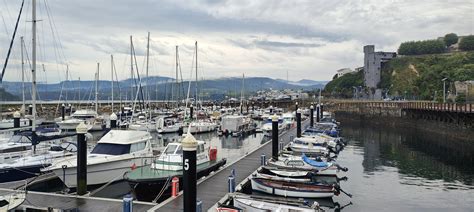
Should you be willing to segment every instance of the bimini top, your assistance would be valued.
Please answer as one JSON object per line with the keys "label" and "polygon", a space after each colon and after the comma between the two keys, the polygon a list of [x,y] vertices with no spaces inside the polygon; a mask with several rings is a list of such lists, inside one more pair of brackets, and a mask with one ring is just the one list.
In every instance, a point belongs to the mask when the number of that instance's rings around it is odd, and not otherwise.
{"label": "bimini top", "polygon": [[124,130],[111,130],[98,141],[98,143],[105,143],[126,144],[130,144],[139,142],[144,140],[151,139],[152,137],[149,132],[144,131]]}

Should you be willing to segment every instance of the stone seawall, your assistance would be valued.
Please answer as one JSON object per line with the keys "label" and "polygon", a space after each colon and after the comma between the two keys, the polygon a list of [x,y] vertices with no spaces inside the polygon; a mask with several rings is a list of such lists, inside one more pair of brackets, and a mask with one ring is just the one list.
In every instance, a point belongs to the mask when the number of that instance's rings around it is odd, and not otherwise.
{"label": "stone seawall", "polygon": [[431,133],[453,139],[467,141],[474,141],[474,128],[472,124],[472,117],[468,117],[462,116],[463,122],[450,119],[457,119],[454,117],[447,120],[443,116],[451,116],[448,114],[439,114],[438,118],[432,116],[424,116],[422,115],[414,116],[412,111],[404,111],[398,108],[372,108],[360,107],[358,108],[353,108],[349,110],[340,110],[332,111],[335,113],[337,120],[341,122],[343,126],[345,123],[352,124],[356,124],[372,126],[394,127],[398,130],[408,129],[413,130],[413,129]]}

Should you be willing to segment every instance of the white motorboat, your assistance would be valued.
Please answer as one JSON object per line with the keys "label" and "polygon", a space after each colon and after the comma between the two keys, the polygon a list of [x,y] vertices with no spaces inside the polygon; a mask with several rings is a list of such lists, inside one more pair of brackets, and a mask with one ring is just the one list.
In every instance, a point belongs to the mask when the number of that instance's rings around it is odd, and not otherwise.
{"label": "white motorboat", "polygon": [[78,110],[73,113],[69,119],[67,119],[56,122],[60,129],[65,130],[75,130],[76,128],[81,122],[85,124],[88,128],[88,130],[101,130],[104,128],[105,124],[105,120],[101,117],[94,111],[92,110],[84,109],[82,110]]}
{"label": "white motorboat", "polygon": [[[0,129],[4,129],[13,128],[14,126],[14,120],[12,119],[2,119],[4,120],[0,120]],[[29,126],[29,119],[25,118],[21,118],[20,121],[20,127],[24,127]]]}
{"label": "white motorboat", "polygon": [[[143,131],[121,130],[111,130],[99,140],[97,144],[87,156],[87,173],[88,185],[95,185],[104,184],[113,181],[121,180],[125,172],[131,169],[149,164],[148,162],[153,157],[151,145],[151,141],[152,137],[149,132]],[[43,171],[52,171],[69,187],[76,187],[77,179],[77,157],[72,157],[56,163]],[[62,175],[64,170],[65,179]],[[67,167],[63,170],[63,166]]]}
{"label": "white motorboat", "polygon": [[182,123],[176,122],[170,119],[159,118],[156,125],[156,129],[158,133],[162,134],[167,133],[171,133],[178,132],[181,127],[182,127]]}
{"label": "white motorboat", "polygon": [[155,131],[157,127],[157,123],[152,118],[151,120],[142,115],[140,115],[137,120],[129,124],[129,129],[136,130],[147,131],[151,132]]}
{"label": "white motorboat", "polygon": [[[182,163],[183,157],[183,153],[182,146],[180,142],[173,142],[169,143],[163,152],[151,165],[151,169],[162,170],[177,171],[182,170],[183,166]],[[209,147],[205,148],[205,142],[203,141],[197,140],[198,143],[196,159],[196,166],[210,161],[209,152]]]}
{"label": "white motorboat", "polygon": [[217,124],[213,122],[200,120],[201,121],[193,122],[192,122],[187,125],[183,127],[183,132],[188,132],[188,128],[190,128],[189,132],[193,134],[200,133],[211,132],[216,130],[217,126]]}
{"label": "white motorboat", "polygon": [[311,160],[305,156],[290,156],[284,157],[280,156],[278,160],[269,160],[268,165],[282,168],[286,169],[290,169],[308,171],[317,171],[316,174],[322,176],[322,175],[329,176],[336,176],[339,170],[337,166],[334,163],[328,162]]}
{"label": "white motorboat", "polygon": [[[262,125],[261,129],[265,136],[271,137],[272,135],[272,118],[268,118],[266,123]],[[278,127],[279,133],[280,133],[287,128],[286,127],[283,123],[283,120],[280,116],[278,119]]]}

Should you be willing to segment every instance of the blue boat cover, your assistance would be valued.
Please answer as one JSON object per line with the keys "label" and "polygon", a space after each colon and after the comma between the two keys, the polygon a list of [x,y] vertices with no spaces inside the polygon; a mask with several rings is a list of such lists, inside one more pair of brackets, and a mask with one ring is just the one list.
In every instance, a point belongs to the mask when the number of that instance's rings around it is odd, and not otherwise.
{"label": "blue boat cover", "polygon": [[313,160],[309,158],[304,154],[302,156],[303,161],[308,164],[314,167],[316,167],[323,168],[328,166],[328,163],[326,162],[321,161],[321,162]]}

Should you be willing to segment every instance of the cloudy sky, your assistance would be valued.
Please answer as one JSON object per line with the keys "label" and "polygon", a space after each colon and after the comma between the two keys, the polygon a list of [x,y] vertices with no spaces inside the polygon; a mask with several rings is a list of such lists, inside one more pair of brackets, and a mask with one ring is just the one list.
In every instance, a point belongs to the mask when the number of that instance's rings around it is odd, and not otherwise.
{"label": "cloudy sky", "polygon": [[[194,42],[198,40],[199,77],[207,79],[234,76],[263,76],[286,79],[287,73],[290,80],[310,79],[315,80],[330,80],[337,69],[348,67],[353,69],[363,64],[362,45],[375,44],[376,50],[395,51],[400,43],[408,40],[431,39],[454,31],[459,35],[474,34],[474,0],[350,0],[308,0],[304,1],[292,0],[283,1],[271,0],[201,0],[197,1],[179,0],[69,0],[38,0],[38,39],[39,43],[38,54],[38,82],[54,82],[65,79],[66,63],[72,78],[93,79],[98,61],[101,65],[101,79],[110,79],[110,54],[114,55],[116,69],[121,80],[130,77],[130,34],[133,38],[139,71],[144,71],[147,32],[151,32],[150,63],[150,75],[174,76],[175,45],[178,45],[184,78],[189,78],[193,63]],[[0,0],[0,64],[3,64],[21,3],[21,0]],[[17,35],[25,36],[27,54],[31,53],[31,0],[26,0]],[[16,39],[5,81],[21,80],[19,39]]]}

